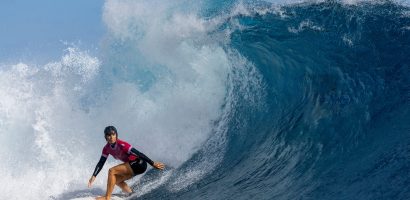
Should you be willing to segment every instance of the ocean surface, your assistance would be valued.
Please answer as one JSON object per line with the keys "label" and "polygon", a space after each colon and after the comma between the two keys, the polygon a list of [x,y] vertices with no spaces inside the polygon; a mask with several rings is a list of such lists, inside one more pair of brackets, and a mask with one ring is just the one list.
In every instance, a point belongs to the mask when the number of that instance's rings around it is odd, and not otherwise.
{"label": "ocean surface", "polygon": [[354,200],[410,200],[410,7],[406,1],[229,1],[204,0],[200,1],[161,1],[107,0],[101,4],[101,23],[105,24],[102,37],[89,39],[99,48],[68,42],[57,59],[32,58],[28,59],[4,58],[0,62],[0,136],[3,141],[0,147],[0,199],[73,199],[104,194],[108,168],[120,163],[110,157],[91,188],[87,188],[87,183],[98,161],[105,142],[103,131],[106,125],[117,126],[120,139],[127,141],[155,161],[162,161],[167,167],[163,172],[150,168],[145,174],[128,181],[135,193],[125,199],[197,199]]}

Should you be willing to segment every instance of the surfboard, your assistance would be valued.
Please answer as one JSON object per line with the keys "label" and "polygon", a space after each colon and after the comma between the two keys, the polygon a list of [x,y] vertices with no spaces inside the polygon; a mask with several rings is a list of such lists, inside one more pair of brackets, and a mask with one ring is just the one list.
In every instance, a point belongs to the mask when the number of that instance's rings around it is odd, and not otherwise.
{"label": "surfboard", "polygon": [[[75,198],[71,200],[94,200],[99,196],[87,196],[89,197],[85,197]],[[125,198],[126,197],[121,197],[118,195],[112,195],[111,198],[113,200],[124,200]]]}

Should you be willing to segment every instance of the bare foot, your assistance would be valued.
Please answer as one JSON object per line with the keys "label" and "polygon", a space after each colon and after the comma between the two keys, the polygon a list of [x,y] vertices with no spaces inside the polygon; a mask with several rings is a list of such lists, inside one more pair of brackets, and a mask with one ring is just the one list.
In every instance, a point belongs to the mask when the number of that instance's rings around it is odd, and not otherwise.
{"label": "bare foot", "polygon": [[100,196],[95,198],[97,199],[95,200],[106,200],[106,197],[104,196]]}

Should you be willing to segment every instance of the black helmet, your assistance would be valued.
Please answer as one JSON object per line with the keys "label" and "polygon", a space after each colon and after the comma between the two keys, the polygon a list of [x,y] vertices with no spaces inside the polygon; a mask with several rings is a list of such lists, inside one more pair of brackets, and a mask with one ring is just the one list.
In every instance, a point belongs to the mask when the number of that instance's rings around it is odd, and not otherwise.
{"label": "black helmet", "polygon": [[113,126],[107,126],[104,130],[104,136],[105,136],[109,134],[110,134],[113,130],[118,138],[118,133],[116,128]]}

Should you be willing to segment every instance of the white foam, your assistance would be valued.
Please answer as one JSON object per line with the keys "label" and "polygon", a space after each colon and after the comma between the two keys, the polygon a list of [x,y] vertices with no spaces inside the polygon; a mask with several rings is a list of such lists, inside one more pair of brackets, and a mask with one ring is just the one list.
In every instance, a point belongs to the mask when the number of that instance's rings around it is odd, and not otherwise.
{"label": "white foam", "polygon": [[[226,55],[220,47],[212,45],[197,46],[193,43],[180,38],[180,42],[175,44],[174,56],[165,55],[169,52],[156,52],[155,45],[143,52],[146,55],[150,55],[150,61],[162,64],[171,70],[167,77],[160,79],[147,91],[142,92],[136,85],[120,79],[107,87],[99,85],[101,80],[100,61],[86,52],[74,48],[68,49],[65,55],[58,61],[53,61],[43,66],[31,66],[22,63],[10,66],[4,66],[0,72],[1,81],[0,92],[2,96],[0,103],[2,129],[0,135],[13,142],[0,146],[0,158],[3,164],[0,176],[5,177],[0,183],[8,186],[0,190],[4,198],[15,199],[46,199],[52,196],[57,197],[69,191],[84,189],[98,159],[104,142],[102,131],[105,125],[115,125],[119,130],[120,137],[130,142],[153,159],[165,162],[169,166],[177,167],[189,158],[201,145],[211,133],[212,122],[220,115],[220,107],[224,100],[226,72],[228,68]],[[191,25],[183,24],[180,17],[176,16],[172,23],[179,24],[176,32],[187,32],[184,37],[191,37],[190,27],[196,26],[196,17],[191,18]],[[94,185],[105,190],[106,170],[115,163],[110,159]],[[91,105],[84,104],[84,99],[88,99],[90,94],[98,94]],[[149,40],[162,35],[151,33]],[[203,31],[200,24],[196,31]],[[22,187],[27,192],[21,193]]]}
{"label": "white foam", "polygon": [[[71,123],[78,124],[80,128],[82,123],[72,116],[76,115],[85,116],[84,111],[73,111],[77,103],[79,93],[71,92],[75,89],[71,86],[85,84],[86,80],[92,79],[99,65],[95,58],[73,49],[60,60],[46,66],[32,66],[22,63],[2,66],[0,72],[1,81],[0,94],[4,97],[0,99],[0,119],[2,123],[1,138],[7,137],[7,142],[1,146],[0,160],[2,160],[2,168],[0,175],[8,179],[2,179],[1,184],[8,186],[0,193],[11,199],[46,199],[52,195],[63,191],[81,181],[87,173],[76,168],[89,165],[81,154],[85,148],[79,144],[80,148],[74,148],[70,146],[81,139],[80,133],[63,126]],[[73,57],[78,60],[74,63],[66,63]],[[65,67],[76,69],[62,72]],[[61,67],[50,70],[51,65]],[[61,74],[70,78],[59,77]],[[82,55],[71,55],[77,53]],[[68,82],[77,84],[66,84]],[[26,192],[21,193],[22,189]]]}
{"label": "white foam", "polygon": [[[144,134],[137,134],[135,141],[145,141],[149,144],[156,143],[158,147],[150,155],[157,157],[166,154],[165,161],[173,167],[177,167],[189,158],[211,134],[212,127],[211,122],[217,119],[221,112],[220,108],[223,103],[225,95],[225,82],[229,69],[229,63],[228,56],[221,47],[205,39],[217,22],[200,18],[193,12],[176,12],[173,6],[178,3],[163,2],[107,1],[104,7],[104,19],[115,40],[123,40],[127,39],[135,42],[136,47],[144,58],[144,63],[150,63],[146,67],[148,71],[159,66],[165,68],[168,73],[160,76],[155,84],[142,94],[136,94],[132,96],[141,96],[128,104],[136,112],[130,117],[139,118],[135,122],[139,132]],[[138,88],[130,88],[127,92],[138,91]],[[149,147],[142,144],[143,151]],[[121,125],[129,129],[126,124]],[[161,142],[156,140],[162,138]]]}
{"label": "white foam", "polygon": [[151,181],[147,183],[141,184],[137,182],[136,185],[137,187],[132,188],[136,190],[136,191],[134,194],[129,197],[129,199],[131,199],[135,197],[139,197],[146,194],[162,185],[167,182],[169,178],[170,178],[174,171],[172,170],[165,172],[157,179]]}

